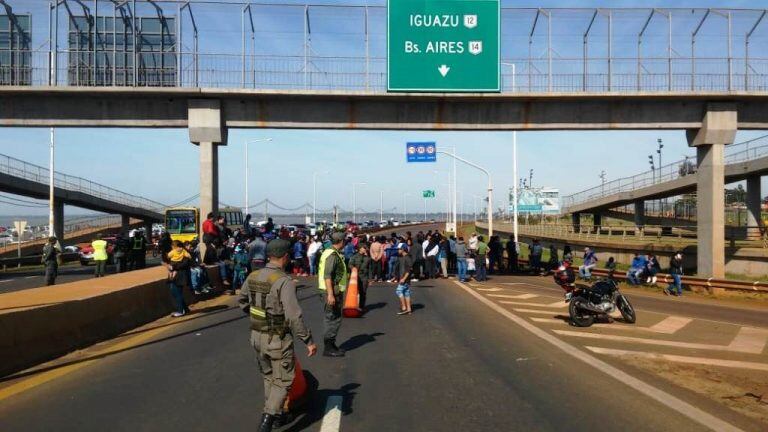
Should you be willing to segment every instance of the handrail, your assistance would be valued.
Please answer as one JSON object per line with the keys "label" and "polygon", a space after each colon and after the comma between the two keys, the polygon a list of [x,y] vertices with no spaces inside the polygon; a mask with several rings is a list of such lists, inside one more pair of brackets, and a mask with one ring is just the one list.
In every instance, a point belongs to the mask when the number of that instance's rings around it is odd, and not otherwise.
{"label": "handrail", "polygon": [[[166,206],[161,203],[142,197],[131,194],[82,178],[54,171],[54,183],[56,187],[75,192],[79,192],[119,204],[150,211],[161,212]],[[49,179],[49,168],[37,165],[0,153],[0,173],[48,185]]]}

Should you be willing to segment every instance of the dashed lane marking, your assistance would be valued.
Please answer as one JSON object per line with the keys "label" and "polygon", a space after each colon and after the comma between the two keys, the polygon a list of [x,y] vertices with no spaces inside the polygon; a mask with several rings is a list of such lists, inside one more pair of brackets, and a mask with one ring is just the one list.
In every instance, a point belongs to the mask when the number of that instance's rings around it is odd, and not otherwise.
{"label": "dashed lane marking", "polygon": [[328,397],[325,412],[321,425],[320,432],[337,432],[340,430],[341,418],[341,409],[343,400],[342,396],[334,395]]}
{"label": "dashed lane marking", "polygon": [[475,288],[479,291],[490,292],[496,292],[501,291],[504,289],[500,288]]}
{"label": "dashed lane marking", "polygon": [[559,301],[549,304],[533,303],[519,302],[509,301],[499,301],[499,303],[503,304],[521,306],[537,307],[550,308],[567,308],[568,304],[563,301]]}
{"label": "dashed lane marking", "polygon": [[742,327],[737,335],[728,347],[735,351],[759,354],[763,351],[768,341],[768,330],[750,327]]}
{"label": "dashed lane marking", "polygon": [[489,294],[486,296],[496,298],[518,299],[526,300],[527,299],[531,299],[539,297],[538,295],[534,294],[521,294],[517,295],[505,294]]}
{"label": "dashed lane marking", "polygon": [[632,351],[586,346],[587,349],[595,353],[620,357],[623,356],[629,356],[638,357],[655,360],[663,360],[680,363],[695,364],[711,366],[718,366],[732,368],[748,369],[764,371],[768,371],[768,364],[755,362],[738,361],[696,357],[683,356],[648,352]]}
{"label": "dashed lane marking", "polygon": [[759,354],[763,350],[758,350],[752,345],[744,346],[746,345],[731,346],[684,342],[655,339],[649,339],[633,337],[602,334],[576,331],[554,330],[554,333],[559,335],[585,338],[598,339],[605,341],[623,342],[627,343],[665,346],[688,349],[694,349],[737,352],[751,354]]}
{"label": "dashed lane marking", "polygon": [[743,430],[689,403],[647,383],[619,369],[596,357],[573,346],[531,323],[524,318],[513,313],[461,283],[454,281],[456,285],[479,301],[533,335],[545,341],[558,349],[603,373],[649,397],[663,405],[681,414],[711,430],[721,432],[739,432]]}

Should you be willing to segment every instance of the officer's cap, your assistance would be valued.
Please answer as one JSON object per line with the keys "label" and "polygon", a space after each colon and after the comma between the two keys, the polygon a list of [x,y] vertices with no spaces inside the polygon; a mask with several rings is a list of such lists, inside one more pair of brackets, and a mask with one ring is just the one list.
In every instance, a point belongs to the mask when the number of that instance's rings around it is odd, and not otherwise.
{"label": "officer's cap", "polygon": [[338,232],[334,232],[331,237],[333,244],[335,244],[343,242],[345,240],[345,236],[344,233]]}
{"label": "officer's cap", "polygon": [[267,255],[271,257],[279,258],[284,256],[290,252],[291,246],[290,242],[286,240],[282,239],[275,239],[268,243],[266,250]]}

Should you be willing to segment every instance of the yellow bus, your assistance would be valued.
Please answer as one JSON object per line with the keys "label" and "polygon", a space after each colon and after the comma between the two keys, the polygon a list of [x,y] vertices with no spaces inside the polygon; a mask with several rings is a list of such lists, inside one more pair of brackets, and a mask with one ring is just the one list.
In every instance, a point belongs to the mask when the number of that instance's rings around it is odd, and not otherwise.
{"label": "yellow bus", "polygon": [[[196,240],[201,231],[200,212],[199,208],[172,208],[165,211],[165,224],[166,230],[170,233],[173,240],[178,240],[183,242]],[[225,207],[220,210],[218,214],[224,216],[227,226],[233,230],[243,227],[244,219],[242,211],[238,208],[230,207]]]}
{"label": "yellow bus", "polygon": [[200,218],[199,209],[195,208],[171,208],[166,210],[165,215],[165,227],[173,240],[177,240],[183,242],[197,240],[200,230]]}

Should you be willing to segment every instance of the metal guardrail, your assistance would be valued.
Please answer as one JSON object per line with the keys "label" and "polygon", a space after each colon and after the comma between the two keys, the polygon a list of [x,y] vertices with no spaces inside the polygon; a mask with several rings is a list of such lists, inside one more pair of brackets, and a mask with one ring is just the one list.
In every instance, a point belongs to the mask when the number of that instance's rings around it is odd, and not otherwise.
{"label": "metal guardrail", "polygon": [[[82,193],[126,206],[158,212],[162,211],[166,206],[158,202],[117,190],[83,178],[56,172],[54,172],[54,185],[59,188]],[[48,168],[32,164],[0,153],[0,173],[48,185],[50,173]]]}
{"label": "metal guardrail", "polygon": [[[616,179],[603,184],[568,196],[564,196],[562,200],[564,212],[568,212],[569,207],[624,192],[628,192],[655,185],[672,181],[695,173],[695,158],[686,158],[663,166],[655,170],[647,171],[633,176]],[[733,164],[753,160],[768,156],[768,135],[747,141],[726,146],[725,164]]]}
{"label": "metal guardrail", "polygon": [[[111,0],[93,0],[97,7],[76,6],[63,8],[55,1],[52,12],[45,1],[7,0],[9,5],[30,12],[34,39],[47,32],[47,42],[32,41],[12,51],[13,62],[0,65],[0,85],[49,85],[72,86],[109,85],[277,89],[387,91],[387,7],[379,5],[357,4],[284,4],[280,2],[141,0],[133,5]],[[626,92],[768,91],[768,51],[763,37],[765,9],[645,8],[501,8],[500,42],[502,46],[501,76],[503,93],[560,92],[576,93]],[[98,11],[100,20],[123,16],[124,31],[112,34],[103,21],[98,30],[104,39],[139,38],[125,52],[93,43],[94,28],[71,26],[70,21],[88,22],[81,16]],[[158,33],[141,35],[142,26],[135,21],[162,16],[168,21],[160,44]],[[97,52],[81,49],[95,45]]]}

